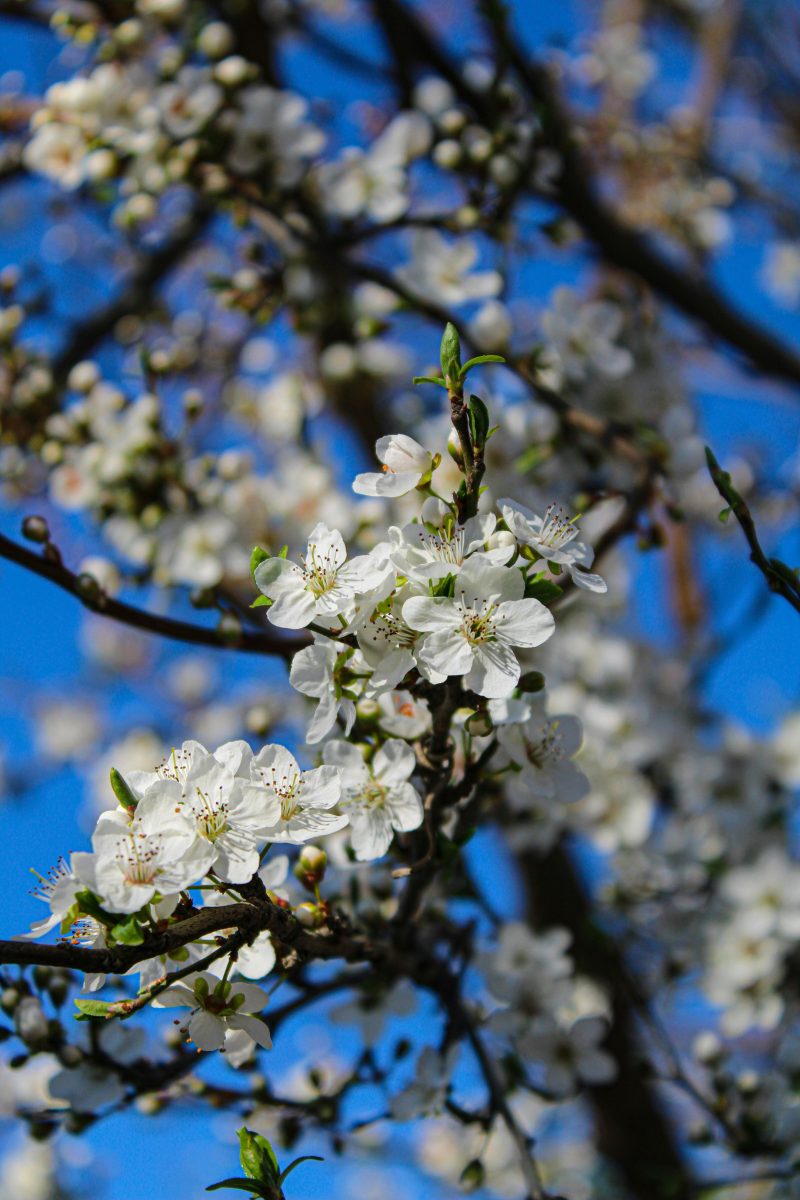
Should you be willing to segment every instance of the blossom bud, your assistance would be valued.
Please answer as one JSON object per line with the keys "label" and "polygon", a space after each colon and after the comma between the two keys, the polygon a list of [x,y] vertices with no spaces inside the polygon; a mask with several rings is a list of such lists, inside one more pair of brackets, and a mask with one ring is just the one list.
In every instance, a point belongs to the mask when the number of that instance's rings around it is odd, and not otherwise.
{"label": "blossom bud", "polygon": [[152,16],[167,22],[178,21],[183,15],[186,8],[186,0],[138,0],[137,7],[142,14]]}
{"label": "blossom bud", "polygon": [[12,1013],[16,1007],[20,999],[20,994],[16,988],[4,988],[0,994],[0,1007],[7,1013]]}
{"label": "blossom bud", "polygon": [[477,711],[471,714],[466,722],[466,729],[469,734],[474,737],[482,737],[487,736],[493,731],[493,726],[491,718],[487,712]]}
{"label": "blossom bud", "polygon": [[201,392],[197,389],[192,388],[185,391],[182,399],[183,409],[186,416],[192,419],[197,417],[203,409],[203,397]]}
{"label": "blossom bud", "polygon": [[513,183],[517,176],[518,172],[517,164],[511,157],[505,154],[497,154],[492,157],[489,164],[489,171],[495,183],[502,187],[506,187]]}
{"label": "blossom bud", "polygon": [[421,515],[423,522],[432,524],[438,527],[441,525],[446,515],[451,511],[448,505],[438,498],[432,496],[426,498],[422,504]]}
{"label": "blossom bud", "polygon": [[90,153],[85,160],[85,168],[87,176],[92,182],[104,182],[112,179],[116,175],[118,163],[117,158],[113,151],[105,148],[101,148]]}
{"label": "blossom bud", "polygon": [[306,928],[313,929],[319,928],[324,922],[324,915],[319,906],[310,902],[303,902],[294,909],[295,915],[300,924]]}
{"label": "blossom bud", "polygon": [[43,544],[48,542],[50,537],[50,532],[46,519],[40,516],[33,515],[25,518],[22,524],[22,534],[26,539],[36,543]]}
{"label": "blossom bud", "polygon": [[360,719],[368,721],[373,719],[379,715],[380,711],[380,707],[376,701],[371,699],[361,699],[357,706],[357,713]]}
{"label": "blossom bud", "polygon": [[446,111],[439,116],[438,124],[443,133],[451,135],[457,134],[463,129],[466,122],[466,116],[460,109],[452,108]]}
{"label": "blossom bud", "polygon": [[24,309],[19,305],[12,305],[0,310],[0,337],[9,337],[20,325],[24,319],[25,315]]}
{"label": "blossom bud", "polygon": [[222,614],[217,626],[217,632],[220,637],[227,642],[232,643],[238,642],[241,637],[242,631],[242,626],[239,618],[232,613],[228,612]]}
{"label": "blossom bud", "polygon": [[752,1095],[758,1091],[761,1082],[760,1077],[757,1071],[750,1069],[741,1072],[737,1077],[736,1082],[737,1088],[742,1095]]}
{"label": "blossom bud", "polygon": [[717,1065],[725,1057],[725,1048],[719,1037],[712,1031],[703,1031],[694,1040],[692,1050],[697,1061],[708,1066]]}
{"label": "blossom bud", "polygon": [[92,575],[88,573],[81,573],[76,580],[76,592],[80,599],[90,605],[97,605],[102,596],[102,590],[96,578]]}
{"label": "blossom bud", "polygon": [[313,845],[305,845],[301,850],[298,861],[305,871],[316,876],[319,880],[323,879],[328,859],[327,853],[322,849]]}
{"label": "blossom bud", "polygon": [[222,86],[231,88],[239,86],[247,80],[251,72],[251,68],[246,59],[238,55],[232,55],[219,62],[214,69],[214,77]]}
{"label": "blossom bud", "polygon": [[459,437],[455,430],[451,429],[448,438],[447,448],[452,458],[462,471],[464,466],[463,454]]}
{"label": "blossom bud", "polygon": [[39,1001],[34,997],[25,997],[18,1005],[15,1012],[15,1028],[18,1035],[25,1044],[33,1048],[47,1040],[49,1029],[49,1023]]}
{"label": "blossom bud", "polygon": [[197,47],[200,52],[210,59],[218,59],[229,53],[234,43],[233,33],[228,25],[220,21],[214,21],[205,26],[199,33],[197,41]]}
{"label": "blossom bud", "polygon": [[446,139],[437,144],[433,151],[433,158],[435,163],[443,169],[452,169],[459,165],[462,158],[462,149],[459,143],[453,139]]}
{"label": "blossom bud", "polygon": [[454,221],[458,228],[462,230],[474,229],[480,222],[480,213],[478,209],[470,205],[466,205],[459,208],[454,215]]}
{"label": "blossom bud", "polygon": [[70,390],[82,393],[88,393],[100,380],[100,370],[97,364],[91,360],[85,360],[78,363],[71,369],[67,378],[67,385]]}
{"label": "blossom bud", "polygon": [[144,30],[141,21],[135,18],[129,18],[115,27],[113,35],[117,45],[128,48],[136,45],[142,38]]}
{"label": "blossom bud", "polygon": [[495,549],[516,544],[516,539],[513,533],[508,530],[500,530],[491,534],[487,541],[487,545],[489,549]]}

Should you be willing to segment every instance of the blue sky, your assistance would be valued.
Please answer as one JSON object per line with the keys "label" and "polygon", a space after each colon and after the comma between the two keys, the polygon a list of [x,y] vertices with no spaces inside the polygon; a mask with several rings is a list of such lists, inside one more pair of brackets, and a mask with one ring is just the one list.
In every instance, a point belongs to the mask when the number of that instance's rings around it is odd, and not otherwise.
{"label": "blue sky", "polygon": [[[0,741],[16,764],[32,761],[34,753],[22,713],[44,685],[51,694],[65,696],[85,686],[77,644],[83,617],[73,599],[10,564],[0,563]],[[88,1134],[100,1180],[91,1192],[103,1200],[171,1200],[198,1195],[207,1183],[235,1172],[236,1152],[207,1134],[233,1131],[235,1121],[199,1110],[150,1120],[131,1113],[105,1120]],[[44,870],[59,854],[82,845],[85,837],[78,819],[82,798],[80,777],[66,771],[0,806],[0,838],[7,849],[5,898],[0,936],[18,934],[39,911],[28,893],[30,865]],[[706,686],[709,704],[758,731],[768,731],[781,714],[800,700],[797,666],[798,630],[796,613],[775,597],[765,617],[715,669]],[[758,445],[768,470],[777,470],[798,447],[798,396],[731,367],[699,376],[695,382],[704,434],[722,461],[735,452]],[[57,262],[60,242],[50,237],[47,262],[39,254],[48,216],[40,186],[23,184],[0,195],[2,259],[10,262],[40,261],[45,274],[67,288],[73,313],[91,296],[98,300],[98,278],[70,263]],[[704,585],[715,598],[720,628],[733,626],[764,583],[749,562],[739,531],[730,530],[718,541],[710,535],[698,549]],[[778,310],[752,282],[761,268],[762,231],[749,225],[722,259],[717,271],[724,288],[743,306],[792,341],[800,334],[798,316]],[[53,40],[30,26],[4,17],[0,26],[0,73],[20,71],[34,88],[50,82],[65,70],[49,70]],[[675,635],[665,603],[664,561],[655,553],[634,560],[637,581],[635,619],[644,636],[671,645]],[[534,4],[518,0],[515,12],[527,44],[534,45],[569,33],[578,6],[560,3]],[[278,1056],[303,1055],[306,1047],[331,1037],[330,1026],[317,1018],[290,1026]],[[141,719],[141,704],[123,684],[107,689],[104,681],[97,685],[117,728]],[[524,285],[541,300],[564,278],[565,266],[555,260],[525,267]],[[230,655],[220,667],[222,688],[239,686],[264,668],[240,655]],[[424,1200],[444,1193],[412,1176],[400,1155],[392,1170],[401,1192]],[[293,1176],[292,1200],[316,1196],[322,1168],[311,1165]],[[314,62],[316,88],[347,98],[341,74],[327,63]],[[792,564],[800,561],[800,532],[793,530],[777,544],[765,530],[765,544]],[[335,431],[342,474],[347,475],[363,465],[356,445]],[[343,31],[332,22],[330,31],[353,47],[374,54],[373,41],[358,29]],[[498,849],[489,838],[472,849],[475,865],[497,862]],[[300,81],[309,63],[300,51],[290,58],[289,77]],[[342,1173],[326,1166],[324,1178],[333,1200],[340,1193]],[[17,535],[20,512],[0,510],[0,528]],[[61,525],[69,545],[79,553],[80,536],[66,520]],[[429,344],[419,348],[422,361],[430,357],[437,339],[431,331]]]}

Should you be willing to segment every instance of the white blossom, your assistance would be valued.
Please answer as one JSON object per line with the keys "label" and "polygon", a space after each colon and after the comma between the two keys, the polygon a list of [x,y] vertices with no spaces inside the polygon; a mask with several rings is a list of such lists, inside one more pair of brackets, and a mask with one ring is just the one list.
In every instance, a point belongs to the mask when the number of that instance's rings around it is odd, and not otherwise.
{"label": "white blossom", "polygon": [[384,473],[364,473],[357,475],[353,483],[353,491],[361,495],[370,496],[399,497],[414,489],[419,483],[421,478],[431,470],[432,456],[428,451],[412,438],[403,434],[393,434],[378,439],[375,448],[376,456],[384,466]]}
{"label": "white blossom", "polygon": [[552,615],[537,599],[523,598],[524,580],[517,569],[468,563],[457,578],[455,597],[412,597],[403,605],[403,617],[412,628],[427,634],[418,652],[421,661],[446,675],[463,675],[466,687],[486,697],[504,697],[513,691],[521,672],[513,647],[534,648],[552,636],[555,625]]}
{"label": "white blossom", "polygon": [[209,972],[201,972],[171,986],[159,996],[162,1006],[190,1007],[191,1012],[184,1030],[198,1048],[205,1051],[222,1050],[233,1033],[237,1032],[245,1034],[248,1040],[265,1049],[271,1049],[272,1043],[268,1027],[260,1015],[268,1001],[268,994],[253,984],[220,980]]}
{"label": "white blossom", "polygon": [[565,569],[576,585],[585,590],[601,593],[607,592],[607,584],[600,576],[590,573],[585,569],[592,565],[594,555],[592,549],[583,542],[576,541],[578,531],[574,523],[565,519],[561,511],[551,503],[543,518],[517,502],[505,499],[498,502],[504,521],[519,542],[530,547],[543,559]]}
{"label": "white blossom", "polygon": [[339,806],[349,817],[352,844],[359,862],[381,857],[387,852],[395,832],[406,832],[419,828],[423,819],[423,807],[419,794],[409,780],[416,767],[416,759],[413,749],[405,742],[389,738],[368,763],[357,746],[341,741],[328,742],[324,750],[324,761],[340,769],[342,792]]}

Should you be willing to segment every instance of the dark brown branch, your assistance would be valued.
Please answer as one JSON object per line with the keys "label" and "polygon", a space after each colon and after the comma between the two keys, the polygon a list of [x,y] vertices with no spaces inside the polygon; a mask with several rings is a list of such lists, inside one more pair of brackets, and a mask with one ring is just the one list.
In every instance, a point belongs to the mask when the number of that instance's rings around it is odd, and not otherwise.
{"label": "dark brown branch", "polygon": [[0,556],[47,580],[79,600],[82,605],[91,611],[125,625],[177,641],[221,649],[232,649],[252,653],[276,655],[288,661],[308,639],[282,639],[268,630],[261,632],[243,630],[233,639],[215,629],[201,626],[139,609],[129,604],[83,587],[78,576],[60,563],[46,558],[0,534]]}

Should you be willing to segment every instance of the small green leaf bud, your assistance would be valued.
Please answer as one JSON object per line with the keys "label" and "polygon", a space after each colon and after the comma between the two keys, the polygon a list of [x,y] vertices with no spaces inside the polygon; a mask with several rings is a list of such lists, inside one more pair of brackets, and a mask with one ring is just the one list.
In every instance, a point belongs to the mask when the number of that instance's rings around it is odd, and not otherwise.
{"label": "small green leaf bud", "polygon": [[459,377],[461,368],[461,357],[460,342],[458,332],[452,323],[448,321],[443,336],[440,351],[440,359],[442,374],[446,380],[457,381]]}

